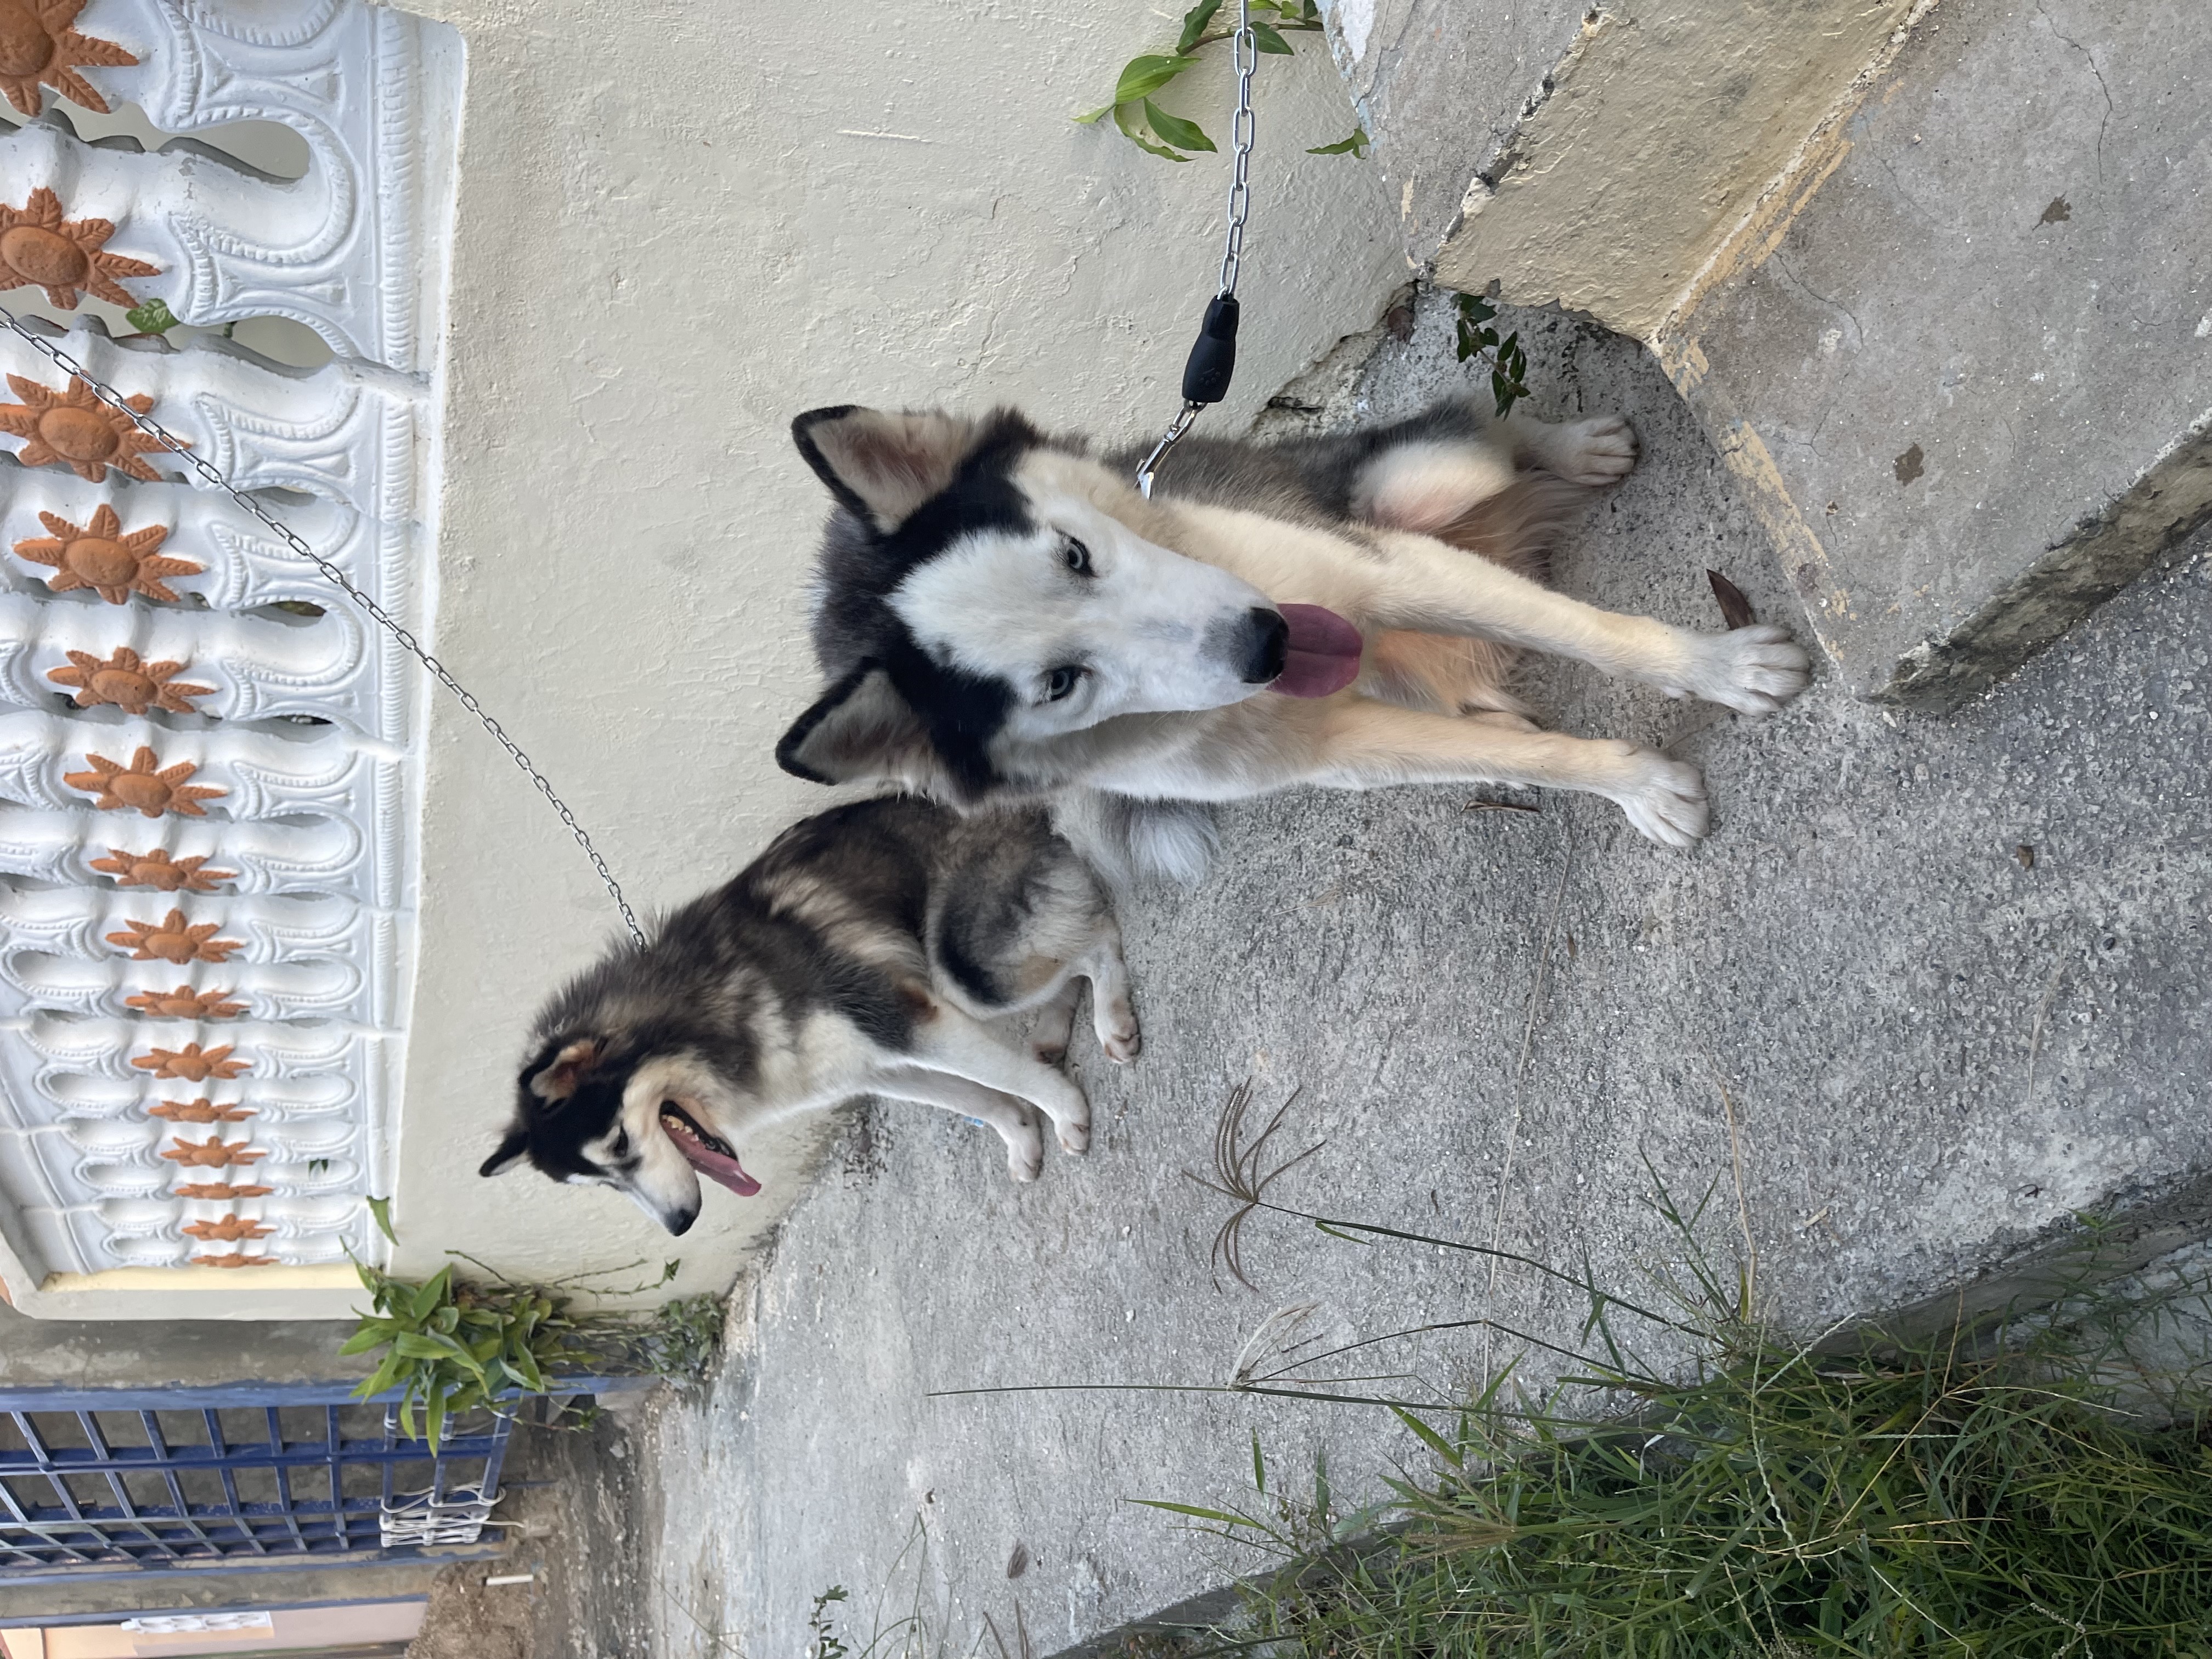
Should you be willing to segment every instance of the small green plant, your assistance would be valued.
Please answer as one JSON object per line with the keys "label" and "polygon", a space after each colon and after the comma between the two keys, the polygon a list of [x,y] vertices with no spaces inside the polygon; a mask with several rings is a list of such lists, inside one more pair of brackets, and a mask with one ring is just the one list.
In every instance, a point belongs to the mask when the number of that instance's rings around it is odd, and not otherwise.
{"label": "small green plant", "polygon": [[[515,1394],[535,1395],[553,1392],[560,1376],[600,1373],[661,1376],[690,1381],[702,1374],[719,1346],[721,1306],[714,1297],[681,1297],[649,1314],[574,1312],[568,1292],[582,1287],[577,1280],[546,1287],[514,1282],[487,1269],[488,1283],[458,1279],[450,1263],[425,1282],[398,1279],[366,1263],[356,1262],[373,1308],[340,1352],[347,1355],[381,1352],[377,1369],[354,1390],[357,1399],[399,1389],[399,1424],[407,1437],[416,1437],[418,1408],[424,1437],[434,1450],[450,1417]],[[671,1261],[658,1282],[605,1293],[639,1294],[669,1282],[679,1264]]]}
{"label": "small green plant", "polygon": [[844,1602],[849,1596],[844,1586],[834,1584],[814,1598],[808,1622],[811,1640],[807,1650],[807,1659],[845,1659],[851,1650],[836,1633],[828,1610],[832,1604]]}
{"label": "small green plant", "polygon": [[1480,295],[1462,294],[1456,297],[1456,358],[1462,363],[1474,358],[1489,363],[1497,414],[1501,419],[1510,414],[1515,404],[1529,394],[1525,380],[1528,362],[1516,331],[1501,339],[1492,323],[1498,314],[1497,308]]}
{"label": "small green plant", "polygon": [[[1181,33],[1173,51],[1136,57],[1122,67],[1110,103],[1074,118],[1080,124],[1094,124],[1110,113],[1122,135],[1147,152],[1176,162],[1194,159],[1186,152],[1215,152],[1217,145],[1198,124],[1161,109],[1152,96],[1196,65],[1205,48],[1236,36],[1235,11],[1225,22],[1220,16],[1224,0],[1201,0],[1184,15]],[[1257,52],[1272,55],[1293,55],[1286,33],[1322,31],[1325,27],[1316,0],[1252,0],[1253,32]],[[1356,128],[1349,138],[1308,150],[1315,155],[1367,154],[1370,141],[1363,128]]]}
{"label": "small green plant", "polygon": [[[1792,1342],[1754,1317],[1754,1253],[1716,1264],[1698,1244],[1703,1206],[1683,1213],[1660,1191],[1656,1206],[1680,1243],[1638,1302],[1598,1288],[1589,1275],[1543,1270],[1588,1291],[1590,1308],[1576,1346],[1531,1342],[1568,1363],[1539,1399],[1513,1393],[1513,1364],[1437,1425],[1433,1405],[1382,1401],[1431,1455],[1430,1471],[1388,1481],[1388,1503],[1346,1517],[1333,1514],[1323,1468],[1310,1503],[1273,1494],[1255,1436],[1253,1504],[1223,1508],[1155,1503],[1219,1536],[1262,1545],[1286,1564],[1249,1594],[1249,1628],[1218,1634],[1238,1649],[1369,1659],[2212,1659],[2212,1411],[2204,1276],[2183,1277],[2148,1295],[2099,1288],[2083,1276],[2055,1308],[1929,1334],[1864,1329],[1823,1345]],[[1668,1333],[1676,1355],[1663,1365],[1637,1358],[1629,1321]],[[1308,1214],[1324,1231],[1377,1243],[1424,1236]],[[1267,1203],[1244,1171],[1230,1184],[1249,1210],[1298,1215]],[[1310,1398],[1331,1398],[1326,1382],[1300,1381]]]}
{"label": "small green plant", "polygon": [[179,319],[174,317],[162,299],[155,296],[125,312],[125,319],[134,328],[146,334],[160,336],[179,325]]}

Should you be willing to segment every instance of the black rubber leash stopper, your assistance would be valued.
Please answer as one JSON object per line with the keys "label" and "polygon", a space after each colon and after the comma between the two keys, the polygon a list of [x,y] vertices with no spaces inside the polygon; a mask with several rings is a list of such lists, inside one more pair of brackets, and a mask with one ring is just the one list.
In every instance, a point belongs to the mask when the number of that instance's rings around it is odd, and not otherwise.
{"label": "black rubber leash stopper", "polygon": [[1187,403],[1209,404],[1220,402],[1228,392],[1235,368],[1239,306],[1235,295],[1218,295],[1209,303],[1199,335],[1188,360],[1182,382],[1182,395]]}

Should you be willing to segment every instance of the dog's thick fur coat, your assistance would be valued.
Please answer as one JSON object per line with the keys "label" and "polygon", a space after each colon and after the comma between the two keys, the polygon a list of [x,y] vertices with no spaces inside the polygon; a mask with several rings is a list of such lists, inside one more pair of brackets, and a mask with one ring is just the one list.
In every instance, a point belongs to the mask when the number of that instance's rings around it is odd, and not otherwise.
{"label": "dog's thick fur coat", "polygon": [[[1708,635],[1594,608],[1535,580],[1549,544],[1590,489],[1617,482],[1634,465],[1634,434],[1617,418],[1555,427],[1522,418],[1496,423],[1458,403],[1367,433],[1267,445],[1188,440],[1169,458],[1149,501],[1129,483],[1126,457],[1098,462],[1081,442],[1047,437],[1011,410],[981,418],[840,407],[800,416],[793,435],[836,501],[817,571],[815,646],[830,684],[778,747],[786,769],[819,781],[885,781],[965,806],[994,799],[1052,799],[1104,859],[1190,875],[1207,838],[1201,803],[1240,799],[1304,783],[1344,787],[1489,781],[1585,790],[1611,799],[1654,841],[1685,848],[1709,828],[1705,789],[1696,769],[1638,744],[1540,731],[1508,686],[1516,650],[1541,650],[1750,714],[1778,708],[1807,683],[1807,656],[1773,625]],[[1297,617],[1317,606],[1358,630],[1358,678],[1331,694],[1285,695],[1302,644]]]}
{"label": "dog's thick fur coat", "polygon": [[[532,1057],[519,1075],[516,1121],[481,1173],[497,1176],[526,1159],[558,1181],[610,1185],[626,1193],[673,1233],[686,1231],[701,1208],[700,1172],[741,1192],[757,1190],[737,1155],[763,1123],[871,1095],[920,1102],[975,1118],[1000,1133],[1015,1179],[1035,1180],[1043,1158],[1039,1115],[1051,1121],[1064,1151],[1087,1149],[1090,1108],[1080,1089],[1054,1067],[1068,1043],[1080,977],[1090,980],[1096,1035],[1109,1058],[1126,1062],[1139,1046],[1116,926],[1098,881],[1036,808],[958,813],[919,799],[879,799],[827,811],[794,824],[732,882],[659,921],[645,945],[622,944],[550,1000],[536,1024]],[[1028,1047],[1012,1046],[982,1022],[1032,1009],[1037,1014]]]}

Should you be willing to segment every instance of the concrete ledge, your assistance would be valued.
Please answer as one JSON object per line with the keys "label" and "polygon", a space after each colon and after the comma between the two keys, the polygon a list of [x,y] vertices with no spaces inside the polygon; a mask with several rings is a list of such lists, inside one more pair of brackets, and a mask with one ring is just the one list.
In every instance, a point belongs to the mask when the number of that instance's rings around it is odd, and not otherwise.
{"label": "concrete ledge", "polygon": [[1878,696],[1881,700],[1946,714],[2014,670],[2138,576],[2171,555],[2212,518],[2212,416],[2200,420],[2112,507],[2087,519],[1988,600],[1946,638],[1920,644],[1905,655]]}
{"label": "concrete ledge", "polygon": [[[1512,109],[1482,75],[1449,87],[1434,65],[1485,59],[1486,36],[1522,9],[1505,0],[1474,0],[1442,18],[1411,0],[1339,9],[1340,52],[1386,168],[1401,176],[1408,247],[1446,286],[1577,311],[1651,346],[1741,485],[1831,659],[1857,696],[1942,714],[1964,706],[2161,559],[2212,512],[2212,319],[2201,275],[2212,263],[2212,46],[2197,7],[2170,0],[2109,9],[2086,0],[1920,0],[1865,6],[1698,0],[1589,7],[1569,39],[1555,8],[1536,8],[1556,57]],[[1457,219],[1438,230],[1432,199],[1439,176],[1468,180]],[[1352,19],[1372,13],[1356,54]]]}

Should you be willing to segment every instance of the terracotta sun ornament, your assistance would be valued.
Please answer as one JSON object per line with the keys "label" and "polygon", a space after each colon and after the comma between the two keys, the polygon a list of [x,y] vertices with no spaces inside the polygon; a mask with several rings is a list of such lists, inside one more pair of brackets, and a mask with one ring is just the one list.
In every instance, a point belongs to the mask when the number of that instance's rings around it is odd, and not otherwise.
{"label": "terracotta sun ornament", "polygon": [[173,677],[188,665],[169,660],[148,663],[132,648],[122,646],[104,660],[83,651],[68,650],[69,665],[46,671],[49,680],[75,689],[75,701],[80,708],[113,704],[132,715],[142,715],[150,708],[185,714],[194,713],[191,699],[212,694],[213,687],[173,681]]}
{"label": "terracotta sun ornament", "polygon": [[198,1221],[187,1224],[181,1230],[187,1235],[210,1241],[231,1242],[258,1239],[273,1233],[274,1228],[233,1213],[213,1221]]}
{"label": "terracotta sun ornament", "polygon": [[204,566],[158,553],[168,532],[167,526],[150,526],[125,535],[116,510],[105,503],[96,509],[87,526],[81,528],[54,514],[41,511],[39,516],[50,533],[48,538],[27,538],[14,544],[16,555],[28,562],[53,568],[55,574],[45,579],[51,591],[60,593],[89,586],[111,605],[125,605],[132,592],[169,603],[179,598],[161,578],[202,574]]}
{"label": "terracotta sun ornament", "polygon": [[202,1143],[191,1143],[179,1137],[174,1139],[172,1149],[164,1150],[159,1156],[184,1166],[222,1168],[234,1164],[249,1164],[268,1155],[265,1151],[252,1150],[248,1142],[223,1143],[218,1134]]}
{"label": "terracotta sun ornament", "polygon": [[247,1004],[228,1000],[231,994],[226,988],[196,991],[188,985],[180,985],[170,991],[137,994],[125,1000],[127,1006],[153,1018],[185,1020],[219,1020],[236,1018],[246,1011]]}
{"label": "terracotta sun ornament", "polygon": [[173,1188],[173,1195],[182,1198],[223,1201],[269,1195],[275,1188],[264,1185],[235,1185],[221,1182],[210,1183],[182,1183]]}
{"label": "terracotta sun ornament", "polygon": [[104,96],[74,70],[81,65],[129,66],[140,60],[113,41],[83,35],[70,27],[87,0],[0,0],[0,90],[23,115],[34,118],[41,112],[41,83],[85,108],[106,114],[110,107]]}
{"label": "terracotta sun ornament", "polygon": [[[57,463],[69,466],[88,483],[104,483],[109,465],[140,481],[158,482],[161,476],[140,457],[143,452],[164,448],[159,441],[139,428],[127,416],[101,401],[82,379],[73,377],[67,392],[58,392],[21,376],[9,374],[8,385],[24,403],[0,405],[0,430],[27,440],[16,458],[27,468]],[[129,407],[141,414],[151,412],[155,399],[143,393],[125,398]]]}
{"label": "terracotta sun ornament", "polygon": [[134,1057],[130,1063],[133,1067],[150,1071],[155,1078],[165,1079],[180,1079],[195,1084],[203,1083],[211,1077],[224,1080],[233,1079],[251,1067],[251,1060],[232,1059],[233,1045],[225,1045],[204,1050],[198,1042],[191,1042],[178,1052],[154,1047],[148,1054]]}
{"label": "terracotta sun ornament", "polygon": [[181,966],[194,961],[223,963],[233,951],[244,947],[241,941],[213,938],[220,929],[221,923],[189,924],[182,909],[172,909],[160,923],[128,920],[125,929],[106,935],[109,942],[132,952],[132,960],[161,959]]}
{"label": "terracotta sun ornament", "polygon": [[89,868],[115,878],[118,887],[144,886],[167,893],[182,890],[204,893],[234,878],[238,872],[222,869],[205,870],[206,855],[196,855],[175,860],[165,848],[137,854],[111,847],[108,857],[89,860]]}
{"label": "terracotta sun ornament", "polygon": [[170,1121],[198,1123],[233,1122],[252,1118],[258,1113],[243,1106],[215,1104],[204,1096],[189,1102],[164,1101],[149,1109],[149,1115]]}
{"label": "terracotta sun ornament", "polygon": [[190,817],[205,817],[200,800],[228,794],[225,787],[192,785],[185,781],[198,769],[196,763],[185,762],[161,769],[153,747],[141,745],[128,768],[97,753],[87,752],[90,770],[64,775],[67,786],[94,795],[94,808],[101,811],[134,809],[149,819],[168,813]]}
{"label": "terracotta sun ornament", "polygon": [[[103,218],[66,222],[63,207],[53,190],[42,186],[33,190],[21,210],[0,203],[0,291],[27,285],[43,288],[50,302],[60,309],[75,309],[82,293],[129,309],[139,302],[116,279],[159,275],[160,267],[102,251],[116,226]],[[0,17],[4,17],[6,0],[0,0]]]}

